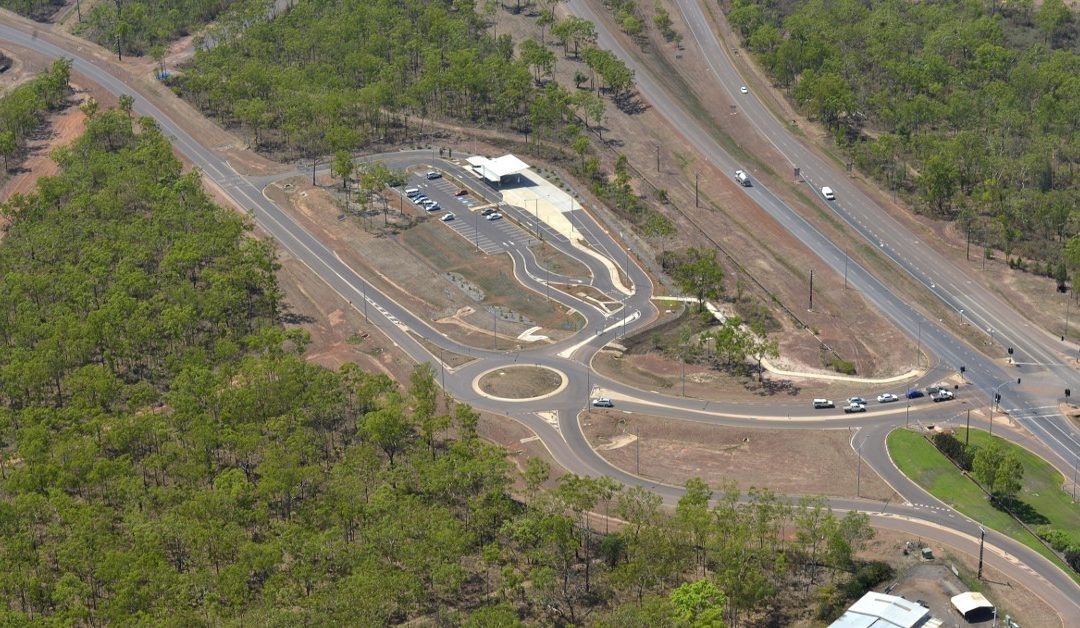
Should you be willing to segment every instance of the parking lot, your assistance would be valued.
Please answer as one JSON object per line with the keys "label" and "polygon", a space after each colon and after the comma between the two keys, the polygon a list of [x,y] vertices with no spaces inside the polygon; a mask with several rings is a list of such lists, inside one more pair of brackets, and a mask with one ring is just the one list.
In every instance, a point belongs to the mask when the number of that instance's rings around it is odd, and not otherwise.
{"label": "parking lot", "polygon": [[[456,219],[443,223],[487,255],[495,254],[508,248],[513,245],[527,245],[535,239],[513,222],[507,219],[489,220],[481,214],[484,209],[493,206],[487,200],[477,198],[472,192],[457,197],[457,192],[461,189],[456,183],[445,178],[428,179],[423,172],[411,174],[406,187],[417,188],[426,196],[439,204],[440,209],[429,214],[440,217],[451,211]],[[508,207],[501,203],[494,208],[504,216]]]}

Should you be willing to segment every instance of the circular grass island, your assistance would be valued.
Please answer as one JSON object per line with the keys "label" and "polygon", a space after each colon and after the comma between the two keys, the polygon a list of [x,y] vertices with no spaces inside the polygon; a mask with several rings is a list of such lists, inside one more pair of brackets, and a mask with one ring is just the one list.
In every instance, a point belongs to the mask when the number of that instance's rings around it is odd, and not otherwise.
{"label": "circular grass island", "polygon": [[480,392],[491,397],[508,400],[526,400],[540,398],[556,393],[565,387],[567,379],[562,372],[542,366],[524,365],[501,367],[484,373],[478,377],[475,383]]}

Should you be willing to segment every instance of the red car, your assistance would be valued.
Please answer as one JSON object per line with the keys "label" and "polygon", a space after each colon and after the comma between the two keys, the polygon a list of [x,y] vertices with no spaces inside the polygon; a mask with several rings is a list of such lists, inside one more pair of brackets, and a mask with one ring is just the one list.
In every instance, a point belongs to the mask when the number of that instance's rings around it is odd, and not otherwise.
{"label": "red car", "polygon": [[459,189],[455,194],[456,197],[464,196],[468,194],[468,190],[464,189]]}

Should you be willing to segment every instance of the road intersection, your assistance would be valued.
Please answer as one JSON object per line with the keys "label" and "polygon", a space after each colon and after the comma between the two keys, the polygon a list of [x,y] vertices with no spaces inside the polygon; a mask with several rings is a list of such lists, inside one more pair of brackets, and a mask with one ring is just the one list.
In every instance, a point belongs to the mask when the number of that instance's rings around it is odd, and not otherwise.
{"label": "road intersection", "polygon": [[[790,428],[861,427],[865,459],[909,503],[889,504],[867,500],[831,499],[834,509],[870,512],[876,525],[916,531],[926,538],[940,538],[970,549],[978,524],[946,508],[899,473],[884,450],[884,435],[902,420],[897,412],[870,412],[858,418],[834,415],[806,419],[804,408],[768,407],[685,399],[639,390],[591,372],[591,358],[620,333],[632,334],[656,319],[651,280],[642,268],[625,255],[625,271],[634,289],[629,296],[616,287],[608,266],[555,236],[548,243],[590,268],[592,288],[626,305],[614,318],[595,304],[558,290],[549,290],[543,269],[524,243],[509,240],[505,251],[515,260],[515,277],[523,285],[581,313],[587,322],[575,337],[529,350],[508,352],[466,347],[450,339],[375,287],[262,193],[273,177],[245,177],[235,172],[218,152],[200,144],[138,88],[124,81],[114,68],[85,56],[68,40],[28,31],[25,23],[5,20],[0,26],[0,38],[53,57],[72,58],[74,72],[116,94],[136,94],[135,112],[154,118],[179,151],[278,242],[356,308],[376,313],[369,320],[415,361],[431,363],[446,373],[446,390],[458,400],[492,412],[511,416],[534,430],[558,463],[572,473],[610,477],[627,484],[645,486],[671,501],[677,499],[681,489],[632,475],[609,464],[590,447],[577,420],[597,385],[619,401],[620,409],[724,425],[758,426],[767,418]],[[922,316],[863,268],[856,267],[851,281],[909,333],[920,325],[924,344],[946,364],[968,364],[968,375],[980,389],[988,390],[1011,377],[1011,373],[955,339],[947,330]],[[989,534],[990,564],[1015,577],[1021,578],[1060,613],[1066,624],[1080,625],[1080,589],[1066,574],[1033,551],[1003,535]],[[536,364],[566,374],[566,387],[539,402],[496,400],[479,393],[473,382],[483,371],[511,364]],[[833,266],[844,263],[838,248],[760,185],[748,189],[753,198],[790,230],[820,251],[823,259]],[[575,227],[592,239],[593,248],[623,268],[617,255],[625,249],[581,207],[569,213]],[[435,166],[468,181],[471,173],[450,162],[432,159],[430,151],[408,151],[377,156],[390,167]],[[1079,453],[1074,434],[1049,428],[1039,431],[1040,421],[1030,420],[1023,423],[1060,455],[1060,465]],[[455,369],[442,364],[413,334],[439,349],[472,356],[478,359]],[[723,165],[724,153],[702,133],[697,147]],[[510,214],[527,234],[530,218],[524,210],[509,208]],[[1042,344],[1033,342],[1025,355],[1046,359]],[[652,93],[639,70],[644,96],[662,100],[663,92]],[[500,202],[495,190],[480,189],[486,201]],[[1036,401],[1012,396],[1028,408]],[[1017,562],[1028,566],[1021,577],[1016,570]],[[845,195],[852,193],[840,184],[831,184]],[[1024,340],[1038,339],[1034,332],[1025,331]]]}

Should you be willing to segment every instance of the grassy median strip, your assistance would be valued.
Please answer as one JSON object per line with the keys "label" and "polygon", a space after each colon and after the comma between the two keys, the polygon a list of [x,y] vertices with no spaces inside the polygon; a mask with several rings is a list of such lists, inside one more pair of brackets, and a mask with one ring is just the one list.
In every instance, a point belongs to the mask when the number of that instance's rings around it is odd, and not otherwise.
{"label": "grassy median strip", "polygon": [[[1039,552],[1072,576],[1075,581],[1080,582],[1080,577],[1074,572],[1053,552],[1041,544],[1036,537],[1017,522],[1007,513],[993,506],[979,487],[962,473],[923,436],[913,431],[897,429],[888,436],[887,445],[891,457],[902,472],[930,493],[959,512],[988,527],[1003,533]],[[1019,455],[1024,468],[1024,475],[1019,499],[1027,507],[1022,513],[1031,529],[1045,522],[1062,531],[1080,530],[1080,509],[1062,489],[1063,478],[1050,464],[1024,449],[996,437],[992,437],[998,445]],[[982,446],[989,444],[991,437],[984,431],[971,430],[971,444]],[[962,429],[957,431],[956,437],[963,442],[966,433]]]}

